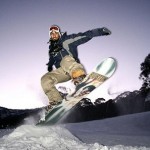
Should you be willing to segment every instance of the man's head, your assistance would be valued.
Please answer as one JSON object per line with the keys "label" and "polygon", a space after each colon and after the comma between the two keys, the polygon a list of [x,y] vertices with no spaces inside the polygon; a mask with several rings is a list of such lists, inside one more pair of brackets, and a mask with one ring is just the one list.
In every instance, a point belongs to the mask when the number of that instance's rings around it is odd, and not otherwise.
{"label": "man's head", "polygon": [[52,25],[49,30],[49,34],[50,38],[52,41],[56,41],[61,37],[61,33],[60,28],[56,25]]}

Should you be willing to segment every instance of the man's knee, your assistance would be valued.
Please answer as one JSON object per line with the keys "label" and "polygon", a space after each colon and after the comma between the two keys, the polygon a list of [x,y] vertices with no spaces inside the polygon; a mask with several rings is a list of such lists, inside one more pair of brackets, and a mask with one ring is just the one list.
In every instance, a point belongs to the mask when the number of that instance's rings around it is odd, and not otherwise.
{"label": "man's knee", "polygon": [[55,81],[50,75],[48,76],[46,75],[48,74],[44,75],[41,77],[41,85],[45,93],[48,93],[46,92],[50,91],[51,88],[55,85]]}
{"label": "man's knee", "polygon": [[82,64],[76,62],[76,60],[70,56],[65,56],[61,62],[61,64],[60,64],[62,68],[65,72],[69,73],[70,76],[72,76],[72,71],[77,70],[79,69],[84,71],[85,73],[85,70]]}

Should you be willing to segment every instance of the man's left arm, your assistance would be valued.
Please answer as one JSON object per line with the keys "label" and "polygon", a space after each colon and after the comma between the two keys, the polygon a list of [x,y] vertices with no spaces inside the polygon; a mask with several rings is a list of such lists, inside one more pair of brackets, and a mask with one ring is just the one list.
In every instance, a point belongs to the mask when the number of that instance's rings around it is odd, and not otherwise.
{"label": "man's left arm", "polygon": [[111,31],[105,27],[101,28],[99,28],[91,30],[86,31],[86,32],[75,34],[70,35],[70,39],[71,37],[73,39],[72,43],[73,43],[77,46],[81,44],[85,43],[90,40],[94,37],[108,35],[112,34],[111,33]]}

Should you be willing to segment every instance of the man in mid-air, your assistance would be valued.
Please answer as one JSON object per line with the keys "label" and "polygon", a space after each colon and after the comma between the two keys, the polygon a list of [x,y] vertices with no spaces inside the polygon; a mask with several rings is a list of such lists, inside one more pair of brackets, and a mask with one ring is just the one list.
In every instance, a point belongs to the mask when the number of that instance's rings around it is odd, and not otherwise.
{"label": "man in mid-air", "polygon": [[55,105],[59,104],[62,100],[63,99],[61,95],[55,86],[58,82],[59,83],[65,82],[71,79],[75,83],[73,84],[77,85],[82,82],[86,75],[86,72],[78,57],[77,47],[82,44],[87,42],[93,38],[94,37],[107,35],[111,35],[111,31],[105,27],[89,30],[85,32],[81,33],[82,32],[75,34],[67,35],[67,33],[62,33],[58,25],[52,25],[49,30],[49,34],[50,38],[48,43],[50,44],[49,47],[49,61],[47,65],[48,65],[48,72],[44,75],[42,76],[41,80],[41,84],[43,89],[49,100],[49,104],[48,108],[50,109]]}

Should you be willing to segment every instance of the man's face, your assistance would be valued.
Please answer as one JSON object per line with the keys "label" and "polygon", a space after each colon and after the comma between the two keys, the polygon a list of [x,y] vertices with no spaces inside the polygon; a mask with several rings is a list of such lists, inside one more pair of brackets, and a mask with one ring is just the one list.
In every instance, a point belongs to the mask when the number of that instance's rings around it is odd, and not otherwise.
{"label": "man's face", "polygon": [[59,32],[54,31],[56,30],[51,30],[53,31],[50,33],[51,40],[55,41],[59,39],[60,37]]}

